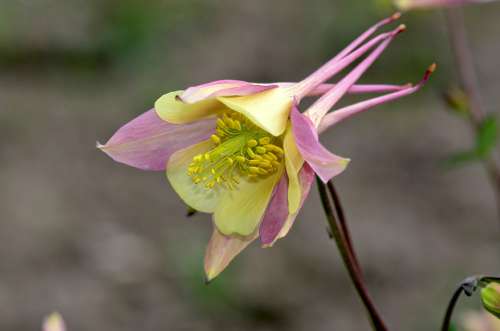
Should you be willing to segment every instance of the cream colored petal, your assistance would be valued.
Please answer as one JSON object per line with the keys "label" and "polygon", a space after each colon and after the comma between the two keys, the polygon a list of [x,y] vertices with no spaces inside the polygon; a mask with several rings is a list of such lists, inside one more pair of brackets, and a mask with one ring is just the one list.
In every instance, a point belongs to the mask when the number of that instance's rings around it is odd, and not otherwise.
{"label": "cream colored petal", "polygon": [[265,178],[260,178],[254,181],[248,181],[242,178],[236,188],[232,190],[226,190],[219,201],[214,213],[214,222],[219,231],[225,235],[233,235],[248,236],[254,233],[261,221],[272,194],[274,188],[281,176],[283,170],[281,170]]}
{"label": "cream colored petal", "polygon": [[189,206],[199,211],[209,213],[214,212],[223,192],[223,189],[216,187],[213,189],[208,190],[201,184],[194,184],[191,177],[187,174],[188,165],[192,162],[193,157],[206,152],[213,148],[213,143],[210,139],[176,152],[171,156],[167,164],[167,177],[173,188],[183,201]]}
{"label": "cream colored petal", "polygon": [[181,124],[188,123],[214,115],[227,108],[225,106],[215,99],[209,99],[190,104],[184,102],[176,97],[184,91],[174,91],[161,96],[155,103],[154,107],[159,117],[165,121],[175,124]]}
{"label": "cream colored petal", "polygon": [[257,231],[249,237],[231,236],[226,236],[219,232],[215,226],[213,232],[213,233],[206,250],[204,265],[207,281],[210,281],[219,275],[239,253],[258,237]]}
{"label": "cream colored petal", "polygon": [[294,136],[290,125],[289,125],[285,134],[283,145],[284,146],[285,160],[286,171],[289,180],[288,185],[288,199],[289,213],[292,214],[296,213],[300,206],[302,194],[301,191],[301,187],[299,179],[299,172],[303,165],[304,161],[296,145]]}
{"label": "cream colored petal", "polygon": [[289,95],[286,89],[280,88],[275,88],[266,91],[246,96],[228,97],[218,97],[217,99],[228,107],[244,115],[261,128],[275,136],[281,135],[285,130],[287,125],[289,113],[291,109],[292,101],[292,96]]}

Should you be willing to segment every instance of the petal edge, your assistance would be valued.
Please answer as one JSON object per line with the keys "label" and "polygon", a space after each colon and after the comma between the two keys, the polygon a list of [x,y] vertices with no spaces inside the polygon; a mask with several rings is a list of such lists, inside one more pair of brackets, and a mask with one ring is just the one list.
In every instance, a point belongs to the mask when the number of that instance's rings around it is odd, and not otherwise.
{"label": "petal edge", "polygon": [[204,266],[206,278],[208,282],[212,280],[220,274],[238,254],[257,238],[257,234],[245,238],[239,237],[226,236],[219,232],[215,226],[213,232],[205,253]]}
{"label": "petal edge", "polygon": [[208,119],[191,123],[184,125],[178,125],[169,123],[159,118],[154,109],[152,109],[140,115],[117,130],[113,136],[103,145],[98,143],[97,147],[117,162],[121,163],[144,170],[155,171],[161,171],[165,170],[168,160],[173,153],[188,146],[209,138],[214,129],[215,125],[214,120]]}
{"label": "petal edge", "polygon": [[327,150],[319,141],[319,138],[315,126],[309,118],[299,112],[297,108],[293,107],[291,114],[292,127],[297,147],[305,161],[308,163],[315,172],[325,183],[335,176],[343,172],[347,166],[350,160],[336,155]]}

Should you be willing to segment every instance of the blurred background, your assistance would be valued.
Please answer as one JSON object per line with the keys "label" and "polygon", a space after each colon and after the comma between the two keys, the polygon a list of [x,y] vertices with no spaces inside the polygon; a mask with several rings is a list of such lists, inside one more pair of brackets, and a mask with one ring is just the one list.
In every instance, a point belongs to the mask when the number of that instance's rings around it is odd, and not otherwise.
{"label": "blurred background", "polygon": [[[351,285],[334,243],[329,239],[315,188],[288,237],[267,250],[252,244],[220,277],[207,287],[203,282],[203,254],[211,232],[210,217],[202,213],[186,219],[186,208],[167,183],[162,173],[147,173],[115,163],[95,148],[96,141],[105,142],[121,125],[151,107],[156,99],[165,92],[216,79],[237,79],[262,82],[299,80],[332,56],[367,27],[395,11],[387,1],[349,0],[213,0],[0,0],[0,330],[39,330],[42,317],[55,309],[63,313],[70,330],[319,330],[369,330],[364,310]],[[420,93],[378,108],[339,125],[321,138],[330,149],[353,160],[347,171],[336,179],[371,293],[391,330],[437,330],[454,286],[466,276],[478,273],[499,275],[499,227],[492,190],[480,163],[449,168],[446,161],[453,153],[471,147],[473,137],[466,122],[447,111],[441,95],[456,83],[442,11],[423,11],[406,14],[401,20],[410,29],[399,37],[361,80],[365,83],[403,83],[418,81],[429,63],[437,62],[440,68]],[[499,59],[500,3],[465,8],[467,24],[487,109],[498,114],[500,79]],[[459,311],[478,306],[478,297],[460,304]]]}

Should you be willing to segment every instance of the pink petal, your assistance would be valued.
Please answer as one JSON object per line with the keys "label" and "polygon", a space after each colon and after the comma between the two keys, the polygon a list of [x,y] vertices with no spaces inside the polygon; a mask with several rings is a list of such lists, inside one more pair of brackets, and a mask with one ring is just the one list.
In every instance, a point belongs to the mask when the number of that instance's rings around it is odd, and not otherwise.
{"label": "pink petal", "polygon": [[335,58],[339,59],[349,54],[355,49],[365,40],[374,33],[380,28],[397,20],[401,17],[401,12],[397,12],[392,15],[378,22],[372,26],[366,31],[358,37],[342,51]]}
{"label": "pink petal", "polygon": [[[309,194],[313,183],[315,178],[315,173],[308,163],[304,163],[304,164],[299,174],[299,179],[301,187],[302,192],[302,196],[299,209],[298,208],[299,212]],[[280,232],[271,245],[277,240],[282,238],[286,236],[294,223],[297,215],[298,215],[298,210],[297,212],[289,216],[286,222],[283,226]]]}
{"label": "pink petal", "polygon": [[265,245],[272,243],[279,233],[287,219],[289,214],[288,205],[288,179],[285,173],[283,174],[280,181],[276,187],[272,198],[264,215],[259,231],[261,243]]}
{"label": "pink petal", "polygon": [[[347,93],[352,94],[382,93],[386,92],[390,92],[399,91],[407,88],[412,86],[408,84],[402,85],[378,84],[359,84],[357,85],[352,85],[347,91]],[[320,96],[326,93],[330,90],[336,86],[336,84],[321,84],[311,91],[309,93],[307,96]]]}
{"label": "pink petal", "polygon": [[395,13],[390,17],[378,22],[358,37],[337,55],[299,83],[293,89],[298,101],[308,94],[313,89],[320,84],[324,82],[340,71],[351,63],[365,52],[378,43],[389,36],[386,32],[373,38],[362,46],[357,48],[360,45],[378,29],[383,26],[392,22],[400,17],[400,13]]}
{"label": "pink petal", "polygon": [[301,184],[302,191],[301,208],[305,201],[310,191],[311,186],[315,178],[315,174],[312,168],[306,163],[305,163],[299,174],[299,180]]}
{"label": "pink petal", "polygon": [[176,151],[195,144],[201,141],[208,139],[213,132],[215,127],[215,119],[207,119],[183,125],[175,125],[162,120],[159,118],[154,109],[152,109],[142,114],[123,126],[110,138],[106,144],[102,145],[98,143],[97,147],[107,154],[114,160],[121,163],[144,170],[161,171],[165,170],[168,159]]}
{"label": "pink petal", "polygon": [[297,147],[305,161],[310,165],[315,172],[326,184],[330,179],[344,171],[349,161],[349,160],[338,156],[328,151],[319,141],[318,134],[314,125],[310,119],[299,112],[297,108],[293,106],[291,113],[291,118],[292,128]]}
{"label": "pink petal", "polygon": [[185,90],[182,94],[178,96],[183,102],[190,103],[195,103],[210,98],[214,98],[220,96],[242,96],[254,94],[277,87],[279,85],[269,84],[258,84],[235,80],[219,80],[191,87]]}
{"label": "pink petal", "polygon": [[428,80],[430,76],[437,66],[433,63],[427,70],[422,80],[416,86],[409,86],[402,90],[356,103],[352,105],[341,108],[326,115],[323,119],[320,125],[319,130],[320,133],[324,131],[328,128],[343,120],[361,112],[368,110],[374,107],[403,97],[417,92]]}
{"label": "pink petal", "polygon": [[[398,85],[384,84],[355,84],[348,89],[347,93],[352,94],[378,93],[390,92],[402,90],[407,88],[411,86],[411,84]],[[306,97],[320,96],[326,93],[336,86],[336,84],[324,83],[317,86],[306,95]],[[284,88],[290,88],[297,84],[292,82],[281,82],[279,83],[274,83],[274,84]]]}
{"label": "pink petal", "polygon": [[[285,237],[288,233],[294,222],[298,213],[288,214],[287,189],[288,188],[278,187],[265,215],[260,230],[260,238],[264,247],[270,247],[279,239]],[[299,211],[305,201],[310,191],[311,186],[314,181],[315,174],[311,167],[305,162],[299,173],[299,178],[302,194]],[[281,180],[285,179],[285,184],[287,181],[285,175]],[[274,207],[278,209],[278,212],[274,211]]]}
{"label": "pink petal", "polygon": [[317,128],[323,117],[345,94],[384,51],[395,37],[397,35],[406,29],[405,25],[400,25],[399,27],[389,33],[387,38],[376,48],[360,63],[329,91],[320,98],[312,105],[309,108],[306,112]]}
{"label": "pink petal", "polygon": [[297,86],[292,88],[295,90],[299,90],[296,94],[298,101],[304,96],[310,93],[310,90],[315,88],[320,84],[329,79],[344,69],[375,46],[383,41],[385,41],[391,37],[391,32],[383,33],[373,38],[348,55],[330,64],[329,66],[321,68],[303,81],[297,84]]}

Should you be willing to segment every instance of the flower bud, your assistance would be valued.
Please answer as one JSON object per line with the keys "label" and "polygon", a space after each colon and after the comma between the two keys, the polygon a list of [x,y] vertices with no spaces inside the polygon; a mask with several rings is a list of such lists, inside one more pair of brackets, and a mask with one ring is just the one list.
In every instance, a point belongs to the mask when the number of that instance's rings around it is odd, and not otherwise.
{"label": "flower bud", "polygon": [[59,313],[55,312],[56,313],[53,313],[47,317],[46,318],[43,325],[43,331],[65,331],[66,329],[65,324],[63,319]]}
{"label": "flower bud", "polygon": [[498,318],[500,318],[500,283],[496,282],[491,282],[485,287],[481,291],[481,298],[483,305],[485,309]]}

